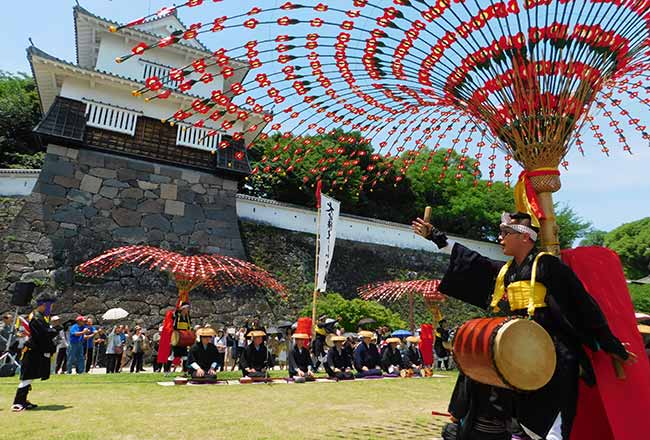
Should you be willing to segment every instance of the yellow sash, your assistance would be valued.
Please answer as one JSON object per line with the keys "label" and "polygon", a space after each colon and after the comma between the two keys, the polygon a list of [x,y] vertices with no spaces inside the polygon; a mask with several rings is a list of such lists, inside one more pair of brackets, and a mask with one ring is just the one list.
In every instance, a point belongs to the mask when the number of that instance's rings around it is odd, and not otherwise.
{"label": "yellow sash", "polygon": [[[511,310],[516,310],[526,308],[529,316],[533,316],[535,309],[539,307],[545,307],[546,287],[540,283],[536,283],[536,276],[538,261],[541,256],[553,254],[546,252],[540,252],[535,258],[533,264],[530,282],[526,280],[510,283],[508,287],[508,300]],[[491,306],[494,312],[499,312],[498,302],[503,298],[506,291],[505,284],[505,276],[512,263],[510,259],[501,269],[497,277],[494,291],[492,297]]]}

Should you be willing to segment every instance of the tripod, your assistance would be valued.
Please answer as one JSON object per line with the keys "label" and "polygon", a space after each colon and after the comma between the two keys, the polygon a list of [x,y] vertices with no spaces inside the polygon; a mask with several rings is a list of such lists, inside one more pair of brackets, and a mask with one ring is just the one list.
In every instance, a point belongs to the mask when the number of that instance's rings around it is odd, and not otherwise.
{"label": "tripod", "polygon": [[9,336],[7,338],[0,336],[6,343],[6,348],[5,352],[0,357],[0,366],[13,363],[18,369],[21,366],[17,360],[15,355],[11,353],[11,346],[15,339],[16,326],[19,318],[18,311],[19,313],[19,307],[17,306],[15,311],[14,318]]}

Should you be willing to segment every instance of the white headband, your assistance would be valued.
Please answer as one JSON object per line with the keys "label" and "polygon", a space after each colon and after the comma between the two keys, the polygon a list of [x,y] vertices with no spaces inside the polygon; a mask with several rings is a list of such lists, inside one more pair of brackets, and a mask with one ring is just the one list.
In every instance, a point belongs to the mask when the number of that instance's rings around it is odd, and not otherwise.
{"label": "white headband", "polygon": [[532,241],[536,241],[538,234],[530,227],[525,225],[514,223],[510,223],[512,222],[512,218],[510,214],[506,212],[502,213],[500,228],[508,228],[520,233],[528,234]]}

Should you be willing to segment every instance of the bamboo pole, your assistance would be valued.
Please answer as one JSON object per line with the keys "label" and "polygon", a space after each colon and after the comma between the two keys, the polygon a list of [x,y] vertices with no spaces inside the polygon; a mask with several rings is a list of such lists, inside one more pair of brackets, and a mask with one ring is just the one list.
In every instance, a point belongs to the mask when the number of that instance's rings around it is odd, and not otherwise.
{"label": "bamboo pole", "polygon": [[560,249],[557,224],[554,210],[552,194],[551,192],[538,192],[538,198],[545,215],[545,219],[540,221],[540,227],[541,247],[543,251],[549,252],[557,256],[560,254]]}
{"label": "bamboo pole", "polygon": [[317,211],[316,224],[316,230],[315,265],[314,284],[314,288],[312,302],[312,326],[316,326],[316,308],[318,296],[318,276],[319,254],[319,241],[320,219],[320,204]]}

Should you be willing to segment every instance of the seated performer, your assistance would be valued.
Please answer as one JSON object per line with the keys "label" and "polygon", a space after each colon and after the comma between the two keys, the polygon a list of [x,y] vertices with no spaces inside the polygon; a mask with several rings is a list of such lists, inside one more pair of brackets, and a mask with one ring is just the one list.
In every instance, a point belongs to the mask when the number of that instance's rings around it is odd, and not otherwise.
{"label": "seated performer", "polygon": [[346,380],[355,379],[352,370],[352,359],[348,352],[344,346],[346,339],[344,336],[333,336],[331,339],[335,346],[329,349],[324,367],[330,378],[335,378],[339,380]]}
{"label": "seated performer", "polygon": [[[174,320],[173,329],[179,331],[187,331],[192,330],[190,315],[190,304],[186,302],[181,302],[178,308],[174,313]],[[183,369],[185,371],[188,352],[188,347],[178,345],[172,347],[172,353],[169,359],[175,365],[183,364]]]}
{"label": "seated performer", "polygon": [[401,342],[399,338],[395,337],[391,337],[386,339],[387,344],[382,352],[381,363],[382,368],[389,376],[399,376],[403,365],[402,356],[398,346]]}
{"label": "seated performer", "polygon": [[295,340],[293,349],[289,352],[288,363],[289,377],[293,378],[296,383],[303,383],[306,381],[313,381],[315,380],[312,361],[310,353],[308,349],[309,341],[309,335],[302,333],[296,333],[291,336]]}
{"label": "seated performer", "polygon": [[371,376],[381,376],[382,374],[380,367],[380,355],[376,344],[372,343],[373,333],[365,330],[358,333],[362,340],[355,349],[353,354],[354,366],[357,371],[356,377],[361,378]]}
{"label": "seated performer", "polygon": [[188,359],[188,372],[191,378],[191,382],[201,382],[205,383],[212,382],[216,382],[217,378],[217,374],[216,369],[218,365],[219,355],[217,348],[212,342],[212,338],[216,335],[215,331],[211,328],[202,328],[197,331],[198,340],[190,349]]}
{"label": "seated performer", "polygon": [[267,378],[267,370],[273,367],[273,362],[270,353],[265,345],[263,340],[266,335],[266,333],[260,330],[255,330],[250,332],[248,336],[252,338],[252,342],[245,349],[240,359],[240,369],[242,372],[243,376],[254,378]]}
{"label": "seated performer", "polygon": [[418,346],[420,339],[416,336],[410,336],[406,338],[407,343],[407,347],[403,354],[403,361],[405,366],[413,371],[414,374],[419,375],[422,367],[422,356]]}
{"label": "seated performer", "polygon": [[42,292],[36,299],[37,307],[30,315],[29,320],[30,337],[25,345],[20,374],[20,382],[18,386],[12,407],[12,411],[17,412],[34,409],[36,405],[26,399],[31,388],[31,382],[35,379],[47,380],[50,376],[52,354],[56,351],[54,340],[58,333],[48,322],[52,306],[56,299],[55,293]]}
{"label": "seated performer", "polygon": [[[489,259],[457,243],[453,244],[449,266],[439,286],[440,292],[482,308],[490,307],[495,311],[500,307],[507,307],[512,315],[526,316],[531,313],[533,320],[546,330],[554,342],[557,359],[556,369],[550,381],[539,390],[514,394],[514,411],[520,424],[531,438],[569,440],[577,405],[579,375],[589,386],[595,383],[594,369],[583,347],[596,351],[601,349],[617,360],[634,360],[635,356],[613,335],[600,308],[573,271],[558,258],[548,253],[538,251],[535,246],[539,230],[539,220],[527,213],[503,213],[499,238],[504,254],[514,258],[506,263]],[[413,223],[414,232],[433,241],[440,249],[448,246],[447,236],[419,217]]]}

